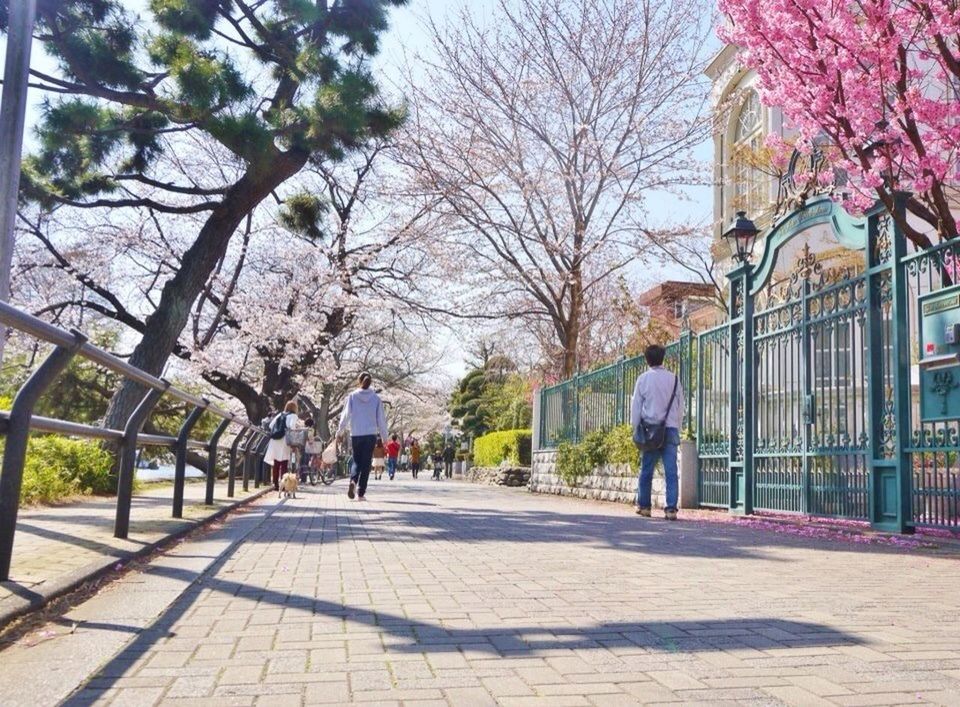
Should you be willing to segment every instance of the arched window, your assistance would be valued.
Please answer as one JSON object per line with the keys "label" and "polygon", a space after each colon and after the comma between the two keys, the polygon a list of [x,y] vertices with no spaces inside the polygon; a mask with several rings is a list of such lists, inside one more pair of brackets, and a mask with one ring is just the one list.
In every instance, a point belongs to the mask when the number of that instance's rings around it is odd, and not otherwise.
{"label": "arched window", "polygon": [[745,94],[739,108],[735,115],[731,161],[733,182],[732,206],[731,213],[742,209],[755,218],[767,205],[764,190],[764,175],[760,165],[763,136],[762,121],[762,110],[757,93],[753,90],[748,90]]}

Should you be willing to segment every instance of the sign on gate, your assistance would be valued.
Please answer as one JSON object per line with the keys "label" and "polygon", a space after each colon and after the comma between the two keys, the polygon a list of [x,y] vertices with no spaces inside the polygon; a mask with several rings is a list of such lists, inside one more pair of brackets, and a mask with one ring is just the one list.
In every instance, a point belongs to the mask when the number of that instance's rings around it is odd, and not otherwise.
{"label": "sign on gate", "polygon": [[960,418],[960,286],[954,286],[919,297],[919,303],[921,315],[920,362],[920,409],[922,422],[946,421]]}

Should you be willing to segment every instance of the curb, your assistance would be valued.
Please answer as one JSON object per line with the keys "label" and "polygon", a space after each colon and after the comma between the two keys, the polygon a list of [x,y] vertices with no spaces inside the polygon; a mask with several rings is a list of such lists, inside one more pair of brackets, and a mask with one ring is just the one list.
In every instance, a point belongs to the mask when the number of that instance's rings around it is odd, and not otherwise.
{"label": "curb", "polygon": [[0,582],[0,586],[11,590],[17,596],[9,602],[14,605],[0,610],[0,630],[4,629],[12,621],[43,607],[52,601],[73,591],[89,581],[100,578],[113,570],[117,563],[126,563],[146,556],[167,545],[172,541],[177,540],[237,509],[261,498],[273,490],[269,485],[245,498],[223,506],[210,515],[189,523],[172,533],[133,551],[118,551],[118,554],[91,563],[47,583],[41,593],[21,587],[14,588],[15,582]]}

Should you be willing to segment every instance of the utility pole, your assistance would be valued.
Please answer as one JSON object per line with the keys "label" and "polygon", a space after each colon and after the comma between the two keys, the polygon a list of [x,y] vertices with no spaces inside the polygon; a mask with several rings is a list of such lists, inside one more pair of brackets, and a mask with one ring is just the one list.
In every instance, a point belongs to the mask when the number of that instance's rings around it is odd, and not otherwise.
{"label": "utility pole", "polygon": [[[36,10],[36,0],[12,0],[9,4],[9,17],[2,97],[0,101],[0,134],[5,140],[5,149],[0,152],[0,301],[7,303],[10,295],[12,261],[15,241],[15,231],[22,148],[27,98],[32,39]],[[7,336],[5,328],[0,334],[0,361],[3,355]]]}

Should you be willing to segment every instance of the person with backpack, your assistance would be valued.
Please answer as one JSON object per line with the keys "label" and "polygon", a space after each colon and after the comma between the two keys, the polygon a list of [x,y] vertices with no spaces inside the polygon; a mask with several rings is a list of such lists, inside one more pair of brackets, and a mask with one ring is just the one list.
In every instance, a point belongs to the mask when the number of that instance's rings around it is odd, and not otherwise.
{"label": "person with backpack", "polygon": [[679,491],[677,459],[684,405],[683,391],[678,376],[664,368],[665,348],[658,345],[649,345],[644,352],[649,369],[637,378],[631,402],[631,425],[634,432],[634,440],[642,450],[641,467],[638,480],[637,503],[636,513],[644,517],[651,517],[652,480],[656,463],[662,460],[665,475],[666,499],[664,510],[665,518],[672,521],[677,520],[677,508]]}
{"label": "person with backpack", "polygon": [[340,438],[350,434],[353,459],[350,483],[348,489],[348,497],[352,499],[356,496],[360,500],[364,500],[372,462],[372,458],[378,435],[383,439],[387,438],[388,432],[384,407],[377,393],[370,389],[372,378],[369,373],[363,372],[359,378],[359,388],[349,395],[344,406],[337,433]]}
{"label": "person with backpack", "polygon": [[271,421],[269,427],[270,440],[268,444],[264,459],[266,464],[271,466],[271,473],[274,490],[279,492],[279,481],[282,475],[287,471],[292,454],[292,450],[287,441],[287,431],[299,428],[298,405],[296,401],[290,400],[285,404],[283,412],[276,415]]}

